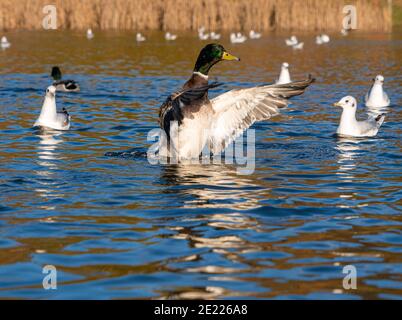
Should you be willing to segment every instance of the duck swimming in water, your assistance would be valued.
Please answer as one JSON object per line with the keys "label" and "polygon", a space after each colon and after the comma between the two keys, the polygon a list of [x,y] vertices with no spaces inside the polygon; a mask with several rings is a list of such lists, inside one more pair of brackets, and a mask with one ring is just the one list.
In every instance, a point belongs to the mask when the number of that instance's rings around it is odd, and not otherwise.
{"label": "duck swimming in water", "polygon": [[53,84],[59,92],[60,91],[71,92],[75,92],[80,91],[80,88],[78,84],[73,80],[62,80],[62,74],[60,68],[56,66],[52,67],[51,76],[54,80]]}
{"label": "duck swimming in water", "polygon": [[175,157],[179,159],[185,159],[198,158],[207,144],[212,155],[218,154],[222,151],[239,135],[257,121],[266,120],[279,113],[279,109],[287,106],[289,98],[302,94],[305,90],[314,80],[309,76],[307,80],[293,82],[286,84],[263,85],[244,89],[234,89],[218,96],[210,101],[208,97],[208,90],[221,84],[214,82],[208,83],[208,74],[211,68],[220,61],[239,61],[240,59],[227,52],[221,44],[208,44],[201,51],[196,62],[192,75],[180,90],[170,95],[159,110],[159,124],[165,133],[160,140],[159,155],[165,157]]}
{"label": "duck swimming in water", "polygon": [[40,114],[33,126],[36,127],[59,130],[69,130],[70,126],[70,121],[71,117],[70,116],[64,107],[60,113],[57,110],[55,97],[56,93],[56,88],[53,84],[47,88],[45,97]]}

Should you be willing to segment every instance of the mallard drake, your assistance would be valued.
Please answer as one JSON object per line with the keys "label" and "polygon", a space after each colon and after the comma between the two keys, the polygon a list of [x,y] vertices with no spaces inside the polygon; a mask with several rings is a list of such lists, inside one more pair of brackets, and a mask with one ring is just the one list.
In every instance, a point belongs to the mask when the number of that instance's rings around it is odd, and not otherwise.
{"label": "mallard drake", "polygon": [[[278,85],[265,85],[242,89],[234,89],[218,96],[210,101],[208,97],[208,90],[217,87],[219,83],[208,83],[208,74],[211,68],[220,61],[239,61],[240,59],[227,52],[221,44],[208,44],[201,51],[196,61],[192,76],[183,86],[182,89],[169,96],[159,109],[159,125],[165,132],[160,141],[159,155],[165,157],[174,157],[181,159],[198,158],[207,143],[211,154],[218,154],[223,150],[239,135],[257,121],[266,120],[279,113],[279,109],[287,106],[289,98],[302,94],[305,90],[314,80],[309,76],[307,80]],[[170,136],[173,131],[174,136]]]}
{"label": "mallard drake", "polygon": [[62,74],[60,68],[56,66],[52,67],[51,76],[54,80],[53,84],[59,92],[60,91],[71,92],[75,92],[80,91],[80,88],[78,84],[73,80],[62,80]]}
{"label": "mallard drake", "polygon": [[33,126],[36,127],[48,128],[58,130],[69,130],[70,126],[70,116],[65,108],[58,112],[57,110],[55,97],[56,95],[56,88],[53,84],[47,88],[44,101],[42,107],[41,112],[38,118],[35,122]]}

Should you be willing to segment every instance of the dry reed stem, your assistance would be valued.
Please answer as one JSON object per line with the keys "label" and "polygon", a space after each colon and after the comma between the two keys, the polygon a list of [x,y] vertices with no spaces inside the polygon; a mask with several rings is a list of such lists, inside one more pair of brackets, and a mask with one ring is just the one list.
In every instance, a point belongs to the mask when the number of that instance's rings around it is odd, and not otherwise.
{"label": "dry reed stem", "polygon": [[194,30],[203,25],[210,30],[224,30],[237,31],[254,29],[262,31],[283,30],[292,30],[296,31],[313,30],[339,31],[342,26],[342,9],[345,4],[356,4],[358,20],[358,29],[366,31],[392,31],[392,12],[389,0],[152,0],[52,0],[0,0],[0,29],[25,29],[32,30],[41,29],[43,16],[42,8],[49,3],[55,4],[57,8],[58,20],[58,28],[75,29],[85,29],[89,27],[97,29],[154,30]]}

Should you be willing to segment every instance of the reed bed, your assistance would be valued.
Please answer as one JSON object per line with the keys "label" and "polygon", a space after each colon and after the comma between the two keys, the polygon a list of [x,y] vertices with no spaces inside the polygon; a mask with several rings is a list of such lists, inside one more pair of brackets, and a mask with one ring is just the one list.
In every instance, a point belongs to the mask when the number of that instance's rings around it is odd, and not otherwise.
{"label": "reed bed", "polygon": [[56,5],[58,28],[63,29],[85,29],[90,27],[96,29],[145,30],[195,30],[202,25],[211,30],[229,30],[238,31],[254,29],[261,31],[286,30],[305,31],[311,30],[339,31],[342,26],[343,10],[344,5],[353,4],[357,7],[358,30],[369,31],[390,31],[392,27],[392,0],[386,0],[213,0],[69,0],[0,0],[0,30],[17,29],[24,29],[33,30],[42,29],[43,7],[50,3]]}

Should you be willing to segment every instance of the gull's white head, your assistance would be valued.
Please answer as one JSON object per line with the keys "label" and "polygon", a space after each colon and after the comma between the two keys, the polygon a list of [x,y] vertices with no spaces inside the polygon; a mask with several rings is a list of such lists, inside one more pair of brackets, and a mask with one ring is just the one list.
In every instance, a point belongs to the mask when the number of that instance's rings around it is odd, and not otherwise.
{"label": "gull's white head", "polygon": [[374,84],[378,84],[382,85],[384,82],[384,77],[382,75],[378,75],[373,79],[374,83]]}
{"label": "gull's white head", "polygon": [[357,102],[355,98],[351,96],[348,96],[344,97],[336,103],[334,103],[334,106],[342,107],[345,111],[348,110],[352,110],[356,111],[357,106]]}
{"label": "gull's white head", "polygon": [[51,97],[51,98],[55,97],[56,91],[56,87],[52,85],[48,87],[46,91],[46,97]]}
{"label": "gull's white head", "polygon": [[287,69],[289,66],[290,65],[286,62],[283,62],[282,64],[282,68]]}
{"label": "gull's white head", "polygon": [[290,37],[290,41],[291,40],[295,42],[297,41],[296,35],[295,37],[294,35]]}
{"label": "gull's white head", "polygon": [[2,44],[3,43],[7,43],[8,41],[6,37],[4,35],[1,39]]}

